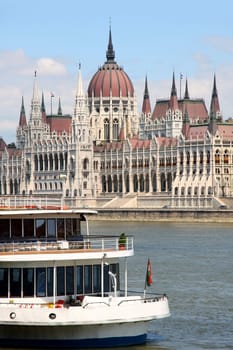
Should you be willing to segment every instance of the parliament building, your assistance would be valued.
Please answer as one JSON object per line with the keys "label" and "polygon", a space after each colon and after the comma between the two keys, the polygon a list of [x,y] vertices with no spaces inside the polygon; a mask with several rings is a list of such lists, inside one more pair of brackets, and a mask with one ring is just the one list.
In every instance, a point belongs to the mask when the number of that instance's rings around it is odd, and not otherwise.
{"label": "parliament building", "polygon": [[183,98],[178,98],[174,72],[171,83],[170,99],[157,100],[154,106],[151,106],[147,77],[145,79],[145,87],[142,99],[142,107],[138,109],[138,103],[132,81],[122,67],[117,64],[110,29],[105,61],[90,80],[87,91],[84,90],[80,66],[77,73],[77,83],[73,114],[63,114],[60,99],[57,114],[46,114],[44,95],[39,93],[37,76],[35,73],[29,117],[25,113],[24,98],[22,101],[18,126],[16,132],[16,141],[8,145],[0,138],[0,197],[15,196],[61,197],[75,206],[84,206],[112,208],[205,208],[220,207],[233,197],[233,119],[224,120],[220,108],[215,76],[214,75],[210,107],[206,107],[204,99],[194,99],[189,95],[188,82],[186,78],[185,91]]}

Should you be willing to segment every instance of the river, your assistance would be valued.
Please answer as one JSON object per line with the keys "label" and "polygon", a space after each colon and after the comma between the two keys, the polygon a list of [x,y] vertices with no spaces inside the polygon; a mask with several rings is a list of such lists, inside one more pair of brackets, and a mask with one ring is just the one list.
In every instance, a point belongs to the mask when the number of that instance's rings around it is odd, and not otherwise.
{"label": "river", "polygon": [[124,232],[135,237],[134,247],[136,255],[128,260],[129,290],[143,291],[145,279],[147,259],[151,260],[153,275],[153,284],[148,291],[159,293],[166,293],[169,298],[171,317],[151,322],[149,326],[148,341],[146,345],[120,349],[125,350],[173,350],[226,349],[233,349],[233,229],[232,224],[179,223],[131,222],[115,221],[103,222],[94,222],[90,221],[90,233],[107,234],[118,234]]}
{"label": "river", "polygon": [[153,284],[148,291],[166,293],[169,298],[171,317],[150,322],[147,345],[127,348],[127,350],[168,350],[233,349],[233,229],[232,224],[179,223],[131,222],[119,222],[91,222],[92,233],[109,233],[118,234],[123,231],[127,234],[132,234],[135,238],[135,256],[128,260],[129,273],[129,289],[136,290],[143,290],[146,270],[147,258],[151,259],[153,274]]}

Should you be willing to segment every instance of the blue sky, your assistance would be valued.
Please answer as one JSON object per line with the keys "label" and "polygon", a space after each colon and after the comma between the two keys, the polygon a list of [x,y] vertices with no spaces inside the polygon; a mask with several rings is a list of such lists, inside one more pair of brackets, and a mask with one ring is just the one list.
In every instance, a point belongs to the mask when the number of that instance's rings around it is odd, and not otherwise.
{"label": "blue sky", "polygon": [[[50,110],[50,91],[54,93],[54,109],[56,109],[59,95],[61,98],[63,113],[73,114],[74,99],[76,86],[78,61],[82,63],[82,74],[85,88],[87,89],[89,81],[100,65],[104,64],[108,39],[109,23],[111,18],[112,37],[117,63],[122,66],[133,82],[138,99],[138,109],[141,109],[145,75],[147,75],[152,108],[157,98],[167,98],[170,94],[172,73],[175,72],[177,89],[179,94],[179,72],[188,77],[190,97],[204,97],[208,109],[209,106],[214,74],[216,74],[220,105],[224,118],[233,117],[233,27],[232,22],[233,4],[232,0],[223,0],[217,3],[212,0],[198,0],[190,2],[181,0],[173,1],[166,0],[162,1],[150,0],[142,2],[132,1],[108,1],[104,0],[92,1],[66,0],[68,1],[42,0],[36,2],[24,0],[0,0],[1,39],[0,44],[0,118],[1,128],[0,135],[8,142],[15,141],[15,135],[18,122],[22,95],[24,96],[26,113],[29,119],[34,70],[37,70],[39,91],[44,92],[48,114]],[[183,93],[184,79],[181,86]]]}

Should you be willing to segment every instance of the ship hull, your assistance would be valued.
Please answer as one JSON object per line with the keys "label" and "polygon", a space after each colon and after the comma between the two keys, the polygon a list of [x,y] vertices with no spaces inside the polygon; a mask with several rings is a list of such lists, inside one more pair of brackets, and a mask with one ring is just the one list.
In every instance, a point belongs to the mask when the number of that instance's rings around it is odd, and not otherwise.
{"label": "ship hull", "polygon": [[146,331],[147,322],[136,322],[132,323],[123,323],[114,325],[110,325],[72,326],[58,326],[54,327],[48,326],[10,326],[4,325],[0,326],[0,347],[44,348],[101,348],[142,344],[146,342]]}

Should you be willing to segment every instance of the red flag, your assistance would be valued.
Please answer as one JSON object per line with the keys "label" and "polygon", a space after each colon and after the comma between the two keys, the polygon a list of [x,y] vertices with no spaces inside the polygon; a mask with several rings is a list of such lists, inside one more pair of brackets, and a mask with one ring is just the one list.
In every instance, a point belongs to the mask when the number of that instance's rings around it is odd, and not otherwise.
{"label": "red flag", "polygon": [[150,259],[148,259],[147,266],[146,281],[147,286],[151,286],[152,284],[152,269]]}

